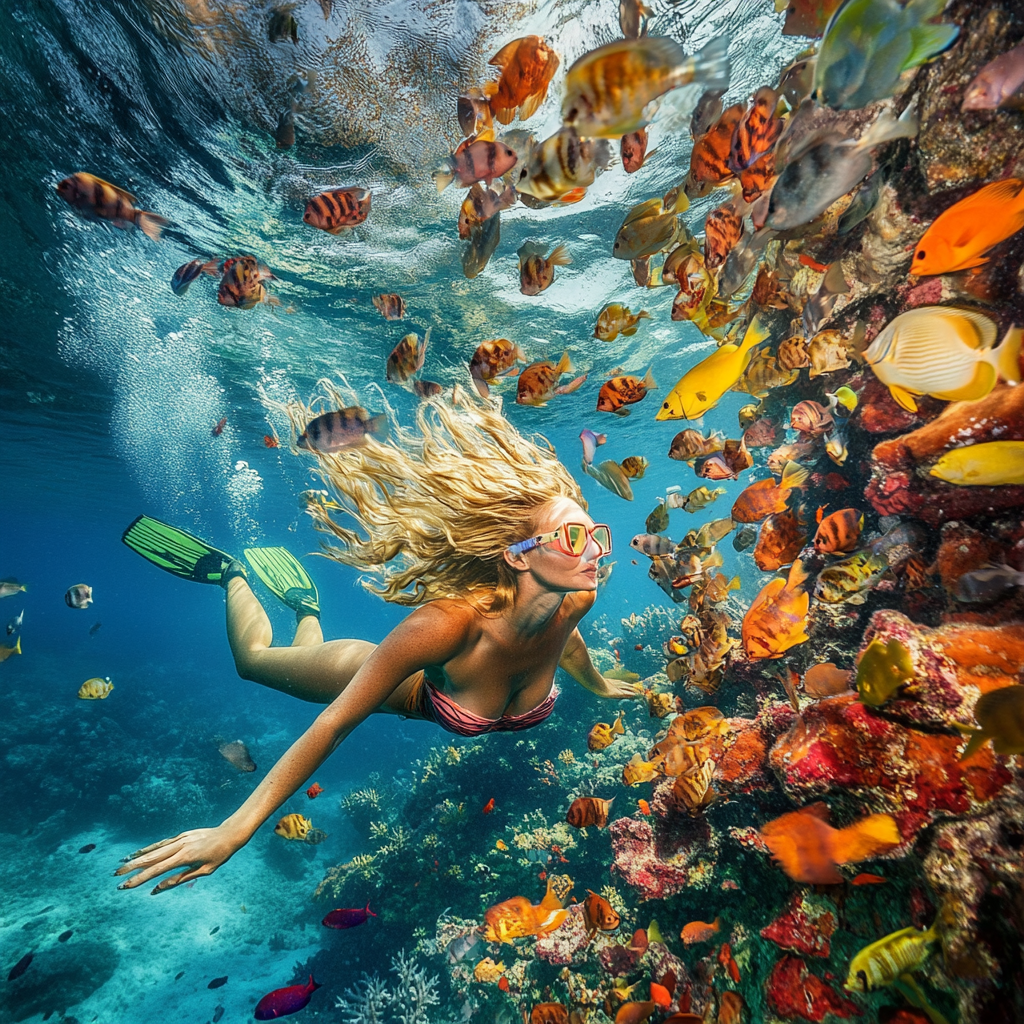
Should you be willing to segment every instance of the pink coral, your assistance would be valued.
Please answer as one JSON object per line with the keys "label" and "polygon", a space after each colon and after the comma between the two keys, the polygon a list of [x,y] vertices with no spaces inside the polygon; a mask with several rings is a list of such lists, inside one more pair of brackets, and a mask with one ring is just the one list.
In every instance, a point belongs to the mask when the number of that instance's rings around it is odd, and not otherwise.
{"label": "pink coral", "polygon": [[657,834],[649,821],[623,817],[609,827],[613,853],[612,870],[620,873],[628,884],[638,890],[641,900],[662,899],[678,892],[697,881],[695,870],[699,854],[709,855],[710,829],[704,817],[691,818],[685,816],[668,821],[659,821]]}
{"label": "pink coral", "polygon": [[796,892],[785,911],[759,933],[762,937],[768,939],[784,949],[810,956],[828,958],[831,952],[830,939],[836,928],[837,920],[833,907],[821,898],[814,898],[803,892]]}
{"label": "pink coral", "polygon": [[808,971],[806,964],[799,957],[785,956],[775,965],[767,983],[767,996],[770,1007],[783,1018],[798,1018],[816,1023],[823,1021],[827,1013],[843,1018],[861,1015],[862,1011],[853,1003],[840,995],[825,982]]}
{"label": "pink coral", "polygon": [[588,946],[590,939],[584,916],[584,908],[581,903],[570,906],[568,915],[562,925],[548,935],[537,939],[536,950],[538,957],[554,964],[565,965],[573,963],[574,957]]}

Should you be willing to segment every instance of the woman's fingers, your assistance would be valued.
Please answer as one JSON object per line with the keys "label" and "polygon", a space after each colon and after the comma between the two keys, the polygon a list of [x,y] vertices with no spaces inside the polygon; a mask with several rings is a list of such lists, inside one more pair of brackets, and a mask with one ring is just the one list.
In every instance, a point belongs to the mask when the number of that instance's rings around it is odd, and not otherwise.
{"label": "woman's fingers", "polygon": [[208,875],[212,873],[214,869],[214,865],[202,864],[178,875],[161,881],[151,892],[152,896],[167,889],[172,888],[196,878]]}
{"label": "woman's fingers", "polygon": [[[180,847],[182,837],[178,836],[173,839],[165,840],[146,849],[152,852],[146,853],[142,852],[114,871],[114,875],[118,876],[130,873],[136,870],[149,867],[154,864],[162,862],[175,853]],[[171,844],[175,844],[173,849],[169,848]]]}
{"label": "woman's fingers", "polygon": [[130,861],[149,853],[174,842],[182,837],[180,833],[178,836],[166,839],[150,845],[132,853],[123,859],[124,862]]}

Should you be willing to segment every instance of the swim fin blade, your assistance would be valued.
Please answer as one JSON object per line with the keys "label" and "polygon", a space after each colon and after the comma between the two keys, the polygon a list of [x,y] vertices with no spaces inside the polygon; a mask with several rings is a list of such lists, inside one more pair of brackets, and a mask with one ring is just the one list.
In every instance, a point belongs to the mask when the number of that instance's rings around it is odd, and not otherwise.
{"label": "swim fin blade", "polygon": [[317,588],[300,562],[285,547],[257,547],[245,549],[244,554],[251,567],[264,584],[286,605],[301,614],[311,614],[319,616],[320,608]]}
{"label": "swim fin blade", "polygon": [[123,543],[157,566],[183,579],[208,584],[223,585],[228,569],[233,569],[231,575],[244,575],[244,571],[231,555],[212,547],[193,535],[151,517],[141,515],[129,525],[122,535]]}

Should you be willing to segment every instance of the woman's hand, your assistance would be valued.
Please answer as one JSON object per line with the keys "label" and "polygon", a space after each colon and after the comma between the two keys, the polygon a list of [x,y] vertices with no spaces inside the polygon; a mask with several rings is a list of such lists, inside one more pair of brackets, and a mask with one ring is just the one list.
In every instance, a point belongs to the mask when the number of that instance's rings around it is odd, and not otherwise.
{"label": "woman's hand", "polygon": [[599,695],[606,698],[617,699],[635,699],[643,696],[644,689],[641,683],[624,681],[602,676],[606,688]]}
{"label": "woman's hand", "polygon": [[116,877],[136,871],[140,873],[118,885],[118,889],[132,889],[166,872],[179,868],[187,869],[179,874],[163,879],[150,893],[156,894],[201,876],[209,875],[224,863],[248,841],[248,837],[222,824],[216,827],[191,830],[139,850],[124,864],[114,872]]}

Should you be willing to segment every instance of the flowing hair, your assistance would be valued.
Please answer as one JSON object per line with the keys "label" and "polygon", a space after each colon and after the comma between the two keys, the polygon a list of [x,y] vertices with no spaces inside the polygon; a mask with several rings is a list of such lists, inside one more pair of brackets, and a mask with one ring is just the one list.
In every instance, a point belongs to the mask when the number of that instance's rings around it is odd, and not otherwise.
{"label": "flowing hair", "polygon": [[[332,503],[311,502],[308,509],[318,528],[333,535],[339,543],[323,545],[325,556],[372,574],[361,581],[364,587],[389,602],[411,606],[442,598],[465,598],[485,613],[496,614],[512,604],[516,591],[516,574],[502,556],[508,546],[532,535],[538,509],[553,499],[567,497],[586,507],[580,488],[544,437],[535,441],[520,434],[494,403],[483,403],[456,385],[450,399],[436,398],[418,404],[415,431],[403,429],[391,418],[388,437],[383,443],[368,435],[365,444],[330,454],[315,451],[320,477],[332,488]],[[286,404],[268,403],[286,414],[297,436],[318,413],[299,401]],[[330,381],[319,382],[326,395],[319,402],[335,409],[352,404]],[[341,511],[354,521],[354,529],[339,522],[330,513]]]}

